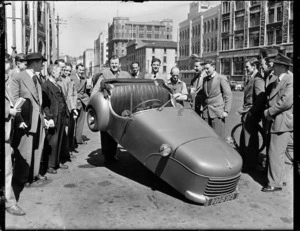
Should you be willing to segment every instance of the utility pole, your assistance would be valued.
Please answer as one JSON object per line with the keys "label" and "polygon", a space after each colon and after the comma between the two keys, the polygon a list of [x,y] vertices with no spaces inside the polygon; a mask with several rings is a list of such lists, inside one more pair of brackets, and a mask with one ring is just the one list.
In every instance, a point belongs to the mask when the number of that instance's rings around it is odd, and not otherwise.
{"label": "utility pole", "polygon": [[59,59],[59,25],[62,24],[67,24],[65,20],[61,20],[63,19],[59,18],[59,15],[57,15],[56,23],[57,35],[57,59]]}

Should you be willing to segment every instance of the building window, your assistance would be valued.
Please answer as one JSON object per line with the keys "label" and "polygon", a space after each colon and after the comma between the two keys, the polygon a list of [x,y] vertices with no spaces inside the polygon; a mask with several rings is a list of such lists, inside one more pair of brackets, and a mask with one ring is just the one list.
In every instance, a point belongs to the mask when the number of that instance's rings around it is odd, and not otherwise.
{"label": "building window", "polygon": [[281,44],[282,42],[282,29],[280,28],[281,29],[276,29],[276,44]]}
{"label": "building window", "polygon": [[155,34],[155,39],[159,39],[159,34]]}
{"label": "building window", "polygon": [[205,34],[207,30],[206,27],[206,21],[204,24],[204,32]]}
{"label": "building window", "polygon": [[143,25],[139,25],[139,30],[144,30],[144,26]]}
{"label": "building window", "polygon": [[140,35],[139,33],[139,38],[144,38],[144,34],[142,32]]}
{"label": "building window", "polygon": [[198,42],[198,53],[200,53],[200,42]]}
{"label": "building window", "polygon": [[166,63],[167,61],[167,57],[165,55],[163,58],[163,62]]}
{"label": "building window", "polygon": [[152,31],[152,26],[147,26],[147,31]]}
{"label": "building window", "polygon": [[273,44],[274,40],[274,35],[273,30],[268,30],[267,33],[267,44],[269,45]]}
{"label": "building window", "polygon": [[261,1],[250,1],[252,7],[253,6],[259,4],[260,4]]}
{"label": "building window", "polygon": [[238,49],[243,48],[243,42],[244,38],[243,34],[237,34],[239,35],[235,35],[235,49]]}
{"label": "building window", "polygon": [[244,9],[245,5],[245,2],[243,1],[238,1],[234,2],[236,3],[236,10],[239,10]]}
{"label": "building window", "polygon": [[275,12],[274,8],[270,9],[268,11],[268,23],[273,23],[274,22],[274,18]]}
{"label": "building window", "polygon": [[147,34],[147,38],[151,39],[149,38],[153,37],[151,35],[153,34]]}
{"label": "building window", "polygon": [[295,2],[291,1],[290,4],[290,19],[293,19],[293,3]]}
{"label": "building window", "polygon": [[211,43],[210,41],[211,45],[211,52],[214,51],[214,45],[213,38],[211,38]]}
{"label": "building window", "polygon": [[230,2],[223,2],[222,12],[223,14],[226,13],[230,12]]}
{"label": "building window", "polygon": [[200,23],[198,26],[198,35],[200,35]]}
{"label": "building window", "polygon": [[169,39],[169,35],[167,35],[167,39]]}
{"label": "building window", "polygon": [[259,32],[257,31],[253,32],[252,31],[249,35],[249,45],[250,47],[259,46]]}
{"label": "building window", "polygon": [[214,31],[214,20],[212,18],[211,23],[211,31]]}
{"label": "building window", "polygon": [[215,30],[218,30],[218,20],[219,19],[215,18]]}
{"label": "building window", "polygon": [[277,10],[277,22],[282,21],[283,17],[283,14],[282,7],[278,7]]}
{"label": "building window", "polygon": [[208,38],[207,40],[207,44],[206,42],[207,46],[207,52],[210,52],[210,43]]}
{"label": "building window", "polygon": [[136,38],[136,33],[133,33],[133,38]]}
{"label": "building window", "polygon": [[233,58],[233,75],[243,75],[244,66],[244,62],[242,57],[238,58]]}
{"label": "building window", "polygon": [[250,16],[250,27],[252,27],[259,26],[260,24],[260,12],[255,12],[257,13],[251,13]]}
{"label": "building window", "polygon": [[167,66],[163,66],[163,73],[166,73],[167,71]]}
{"label": "building window", "polygon": [[207,24],[207,31],[209,34],[210,30],[210,21],[208,21]]}
{"label": "building window", "polygon": [[244,20],[244,16],[240,16],[242,17],[236,17],[235,20],[235,30],[239,30],[244,28],[244,22],[245,24]]}
{"label": "building window", "polygon": [[215,51],[217,51],[218,44],[217,41],[217,37],[215,37]]}
{"label": "building window", "polygon": [[204,39],[203,44],[203,51],[205,54],[206,50],[206,41]]}
{"label": "building window", "polygon": [[221,59],[221,74],[224,75],[230,75],[230,59]]}
{"label": "building window", "polygon": [[155,31],[159,31],[159,26],[155,26],[154,29]]}
{"label": "building window", "polygon": [[224,38],[226,39],[222,39],[222,50],[229,50],[229,38]]}
{"label": "building window", "polygon": [[25,15],[28,16],[29,16],[29,8],[28,1],[25,1]]}
{"label": "building window", "polygon": [[293,42],[293,24],[290,24],[289,29],[289,42]]}
{"label": "building window", "polygon": [[223,20],[222,31],[223,32],[228,32],[229,31],[229,27],[230,23],[229,25],[229,20],[225,20],[224,22]]}

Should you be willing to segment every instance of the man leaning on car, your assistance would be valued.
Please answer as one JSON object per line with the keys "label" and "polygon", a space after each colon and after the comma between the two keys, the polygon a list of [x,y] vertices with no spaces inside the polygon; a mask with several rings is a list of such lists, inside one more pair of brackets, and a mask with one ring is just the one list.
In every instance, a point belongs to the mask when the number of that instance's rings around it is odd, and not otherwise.
{"label": "man leaning on car", "polygon": [[[128,72],[120,70],[121,66],[120,61],[118,56],[111,56],[109,60],[110,69],[108,70],[103,70],[96,81],[97,81],[94,86],[91,95],[91,97],[96,93],[100,91],[101,84],[102,80],[108,79],[121,78],[131,78],[131,76]],[[105,158],[105,163],[109,164],[112,163],[117,162],[116,156],[117,148],[117,143],[107,132],[101,131],[100,132],[101,136],[101,140],[102,152]]]}

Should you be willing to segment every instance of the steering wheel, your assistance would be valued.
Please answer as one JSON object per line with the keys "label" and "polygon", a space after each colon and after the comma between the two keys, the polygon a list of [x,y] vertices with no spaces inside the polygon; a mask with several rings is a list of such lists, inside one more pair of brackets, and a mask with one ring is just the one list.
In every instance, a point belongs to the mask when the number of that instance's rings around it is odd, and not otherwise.
{"label": "steering wheel", "polygon": [[[134,108],[132,111],[133,114],[137,109],[137,108],[143,104],[152,103],[150,106],[152,106],[154,103],[155,102],[159,103],[158,107],[159,106],[163,105],[162,104],[162,102],[158,99],[151,99],[144,101],[140,103],[135,107]],[[146,106],[143,107],[146,108]]]}

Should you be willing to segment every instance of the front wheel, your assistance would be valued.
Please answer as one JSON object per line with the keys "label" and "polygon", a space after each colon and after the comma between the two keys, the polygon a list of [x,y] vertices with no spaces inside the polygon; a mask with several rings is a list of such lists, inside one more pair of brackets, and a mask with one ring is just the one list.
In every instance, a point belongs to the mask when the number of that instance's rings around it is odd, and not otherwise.
{"label": "front wheel", "polygon": [[96,114],[93,108],[89,108],[87,111],[87,122],[88,126],[91,131],[95,132],[99,131],[97,118],[96,115]]}

